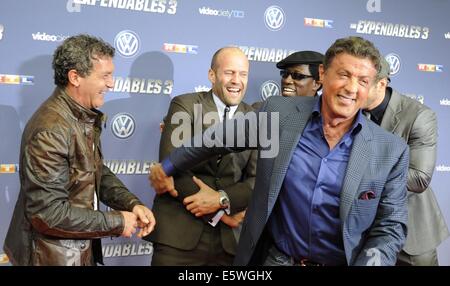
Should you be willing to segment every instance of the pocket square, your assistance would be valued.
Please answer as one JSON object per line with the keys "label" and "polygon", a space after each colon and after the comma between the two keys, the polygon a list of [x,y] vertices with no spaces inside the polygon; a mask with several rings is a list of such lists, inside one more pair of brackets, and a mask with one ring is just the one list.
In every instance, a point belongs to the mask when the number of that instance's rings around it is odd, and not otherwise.
{"label": "pocket square", "polygon": [[372,191],[366,191],[368,192],[364,192],[360,194],[359,199],[364,200],[370,200],[375,198],[376,196],[374,192]]}

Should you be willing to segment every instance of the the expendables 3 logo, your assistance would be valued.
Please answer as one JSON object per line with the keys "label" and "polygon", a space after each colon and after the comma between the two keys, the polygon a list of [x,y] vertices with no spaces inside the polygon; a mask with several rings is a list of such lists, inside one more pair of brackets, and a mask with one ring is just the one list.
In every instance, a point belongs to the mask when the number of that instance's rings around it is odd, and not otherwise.
{"label": "the expendables 3 logo", "polygon": [[106,8],[111,8],[129,10],[135,11],[155,13],[159,13],[176,14],[177,10],[177,0],[71,0],[71,5],[79,5],[94,6],[98,6]]}
{"label": "the expendables 3 logo", "polygon": [[171,95],[173,88],[173,80],[148,79],[138,78],[131,78],[115,77],[114,87],[112,90],[113,92],[134,93],[157,95]]}
{"label": "the expendables 3 logo", "polygon": [[415,26],[411,25],[398,24],[379,22],[367,20],[361,20],[356,23],[350,24],[350,28],[356,30],[356,33],[363,34],[372,35],[387,36],[403,38],[420,39],[426,40],[429,36],[430,30],[428,27]]}

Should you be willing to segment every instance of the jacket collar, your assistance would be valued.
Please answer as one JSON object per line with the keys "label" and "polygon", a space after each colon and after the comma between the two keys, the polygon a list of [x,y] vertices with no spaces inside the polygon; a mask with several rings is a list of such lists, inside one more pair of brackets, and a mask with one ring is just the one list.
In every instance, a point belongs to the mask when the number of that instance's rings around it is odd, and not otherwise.
{"label": "jacket collar", "polygon": [[391,98],[389,102],[382,120],[380,126],[389,131],[389,132],[393,132],[396,128],[397,126],[400,122],[400,118],[399,114],[402,110],[403,109],[402,105],[401,98],[397,92],[390,87],[387,88],[390,89],[391,94]]}
{"label": "jacket collar", "polygon": [[85,123],[94,124],[97,126],[101,126],[101,122],[105,120],[105,115],[100,111],[94,108],[92,109],[88,109],[82,106],[78,103],[71,97],[67,93],[64,89],[57,87],[55,90],[54,95],[62,100],[67,106],[70,111],[70,115],[76,120]]}

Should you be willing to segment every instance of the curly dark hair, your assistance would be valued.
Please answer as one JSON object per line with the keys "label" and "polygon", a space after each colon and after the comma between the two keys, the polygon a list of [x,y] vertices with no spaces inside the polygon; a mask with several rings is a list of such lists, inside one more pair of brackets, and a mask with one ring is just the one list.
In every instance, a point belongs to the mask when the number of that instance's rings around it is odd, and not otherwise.
{"label": "curly dark hair", "polygon": [[335,56],[341,53],[346,53],[359,58],[366,58],[370,59],[378,73],[380,71],[381,67],[380,59],[381,55],[379,51],[372,42],[361,37],[353,36],[345,38],[337,39],[332,45],[326,52],[324,60],[324,68],[327,69],[331,63]]}
{"label": "curly dark hair", "polygon": [[68,72],[73,69],[77,71],[80,75],[84,77],[89,75],[92,69],[93,65],[92,61],[105,56],[113,58],[116,50],[109,44],[98,38],[85,34],[81,34],[67,38],[54,52],[52,66],[54,70],[54,81],[57,86],[64,87],[68,85]]}

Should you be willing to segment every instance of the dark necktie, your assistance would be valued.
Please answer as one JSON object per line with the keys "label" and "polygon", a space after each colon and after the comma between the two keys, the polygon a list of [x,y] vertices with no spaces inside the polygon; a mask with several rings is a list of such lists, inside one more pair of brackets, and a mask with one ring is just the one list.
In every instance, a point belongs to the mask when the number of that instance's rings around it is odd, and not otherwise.
{"label": "dark necktie", "polygon": [[[230,110],[230,107],[228,106],[226,106],[224,110],[223,121],[224,121],[228,119],[228,114]],[[217,161],[217,165],[219,165],[222,159],[222,155],[219,155]]]}
{"label": "dark necktie", "polygon": [[226,106],[224,110],[224,113],[223,120],[227,120],[228,118],[228,114],[230,110],[230,107],[228,106]]}

